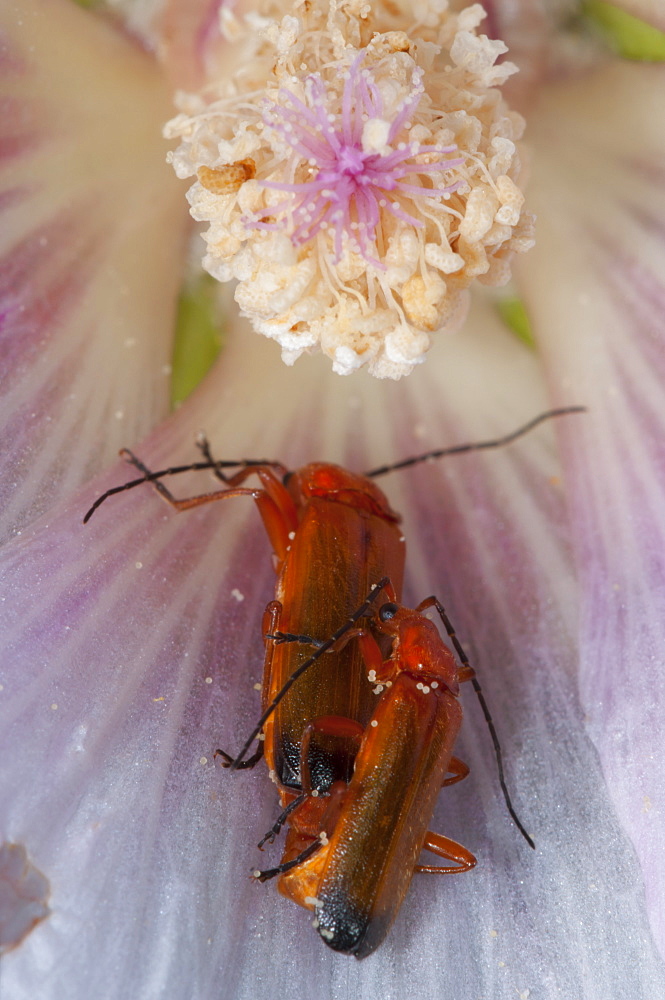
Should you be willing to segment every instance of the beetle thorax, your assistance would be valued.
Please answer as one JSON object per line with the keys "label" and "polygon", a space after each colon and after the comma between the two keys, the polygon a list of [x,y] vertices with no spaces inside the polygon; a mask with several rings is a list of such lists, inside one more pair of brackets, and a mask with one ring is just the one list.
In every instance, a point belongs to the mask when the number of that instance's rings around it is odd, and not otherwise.
{"label": "beetle thorax", "polygon": [[316,497],[351,506],[360,511],[375,515],[392,522],[397,522],[401,519],[391,508],[385,495],[372,480],[336,465],[325,463],[310,463],[297,471],[289,478],[288,488],[296,503],[302,507],[310,498]]}

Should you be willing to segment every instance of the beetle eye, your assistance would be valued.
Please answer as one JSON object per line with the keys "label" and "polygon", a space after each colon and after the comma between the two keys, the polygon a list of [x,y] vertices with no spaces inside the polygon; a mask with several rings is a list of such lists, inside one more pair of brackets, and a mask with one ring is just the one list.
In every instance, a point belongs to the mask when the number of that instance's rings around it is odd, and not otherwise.
{"label": "beetle eye", "polygon": [[386,603],[379,609],[379,617],[381,621],[388,621],[394,618],[398,610],[398,606],[393,603]]}

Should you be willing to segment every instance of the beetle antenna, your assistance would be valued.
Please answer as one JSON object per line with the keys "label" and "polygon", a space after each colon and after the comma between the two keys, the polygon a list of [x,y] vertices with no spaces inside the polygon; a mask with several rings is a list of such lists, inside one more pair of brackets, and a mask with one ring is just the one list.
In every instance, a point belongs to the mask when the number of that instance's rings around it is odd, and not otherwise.
{"label": "beetle antenna", "polygon": [[326,652],[332,648],[355,624],[362,617],[366,614],[381,592],[390,582],[389,577],[385,577],[372,587],[365,600],[341,627],[328,639],[320,644],[313,654],[292,673],[276,696],[263,713],[257,724],[234,761],[228,765],[231,770],[237,770],[242,766],[242,762],[252,743],[256,739],[265,723],[275,710],[293,684]]}
{"label": "beetle antenna", "polygon": [[454,629],[447,615],[443,606],[436,598],[430,598],[431,602],[436,608],[441,618],[447,633],[463,666],[470,672],[469,677],[481,707],[492,740],[498,771],[500,785],[508,811],[518,829],[531,848],[535,850],[535,843],[524,827],[515,810],[506,784],[503,763],[503,756],[493,720],[480,685],[470,664],[467,656],[457,637]]}
{"label": "beetle antenna", "polygon": [[389,465],[382,466],[365,473],[368,478],[375,478],[393,471],[409,467],[421,463],[431,461],[446,456],[501,447],[510,443],[529,432],[545,421],[569,414],[586,412],[587,408],[583,406],[570,406],[547,411],[542,413],[514,431],[500,438],[454,446],[442,449],[433,450]]}
{"label": "beetle antenna", "polygon": [[510,815],[518,829],[530,847],[535,850],[535,842],[524,827],[513,805],[507,786],[504,773],[502,753],[495,727],[480,685],[476,677],[472,677],[471,682],[479,702],[489,730],[493,745],[498,769],[500,786],[502,790],[506,806]]}

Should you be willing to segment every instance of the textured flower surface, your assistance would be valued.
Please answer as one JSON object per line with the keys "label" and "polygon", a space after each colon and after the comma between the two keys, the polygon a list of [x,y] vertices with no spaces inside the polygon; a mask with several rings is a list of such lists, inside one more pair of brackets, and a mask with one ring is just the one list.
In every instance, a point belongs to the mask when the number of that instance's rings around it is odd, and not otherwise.
{"label": "textured flower surface", "polygon": [[[0,180],[5,443],[0,568],[0,841],[13,845],[51,889],[33,930],[0,961],[1,1000],[165,1000],[357,998],[525,997],[648,1000],[664,995],[663,839],[665,584],[663,349],[665,186],[661,116],[663,68],[605,62],[539,81],[554,32],[533,6],[490,4],[488,32],[505,37],[530,82],[531,202],[539,216],[539,241],[518,274],[539,346],[534,353],[505,330],[490,301],[474,299],[465,331],[434,344],[428,363],[400,383],[335,378],[322,358],[304,358],[295,370],[275,364],[274,347],[235,321],[220,363],[181,409],[166,420],[165,364],[183,254],[181,194],[161,156],[160,127],[169,114],[168,91],[154,61],[110,25],[60,0],[23,0],[3,6],[0,72],[6,114]],[[153,467],[188,460],[201,427],[223,457],[274,456],[293,466],[324,457],[361,470],[433,447],[500,434],[552,404],[586,403],[589,413],[541,431],[502,453],[472,455],[391,475],[382,484],[406,522],[409,601],[440,594],[478,670],[501,737],[512,792],[538,848],[529,852],[505,815],[487,732],[470,698],[457,753],[472,766],[468,780],[441,793],[432,827],[465,844],[480,860],[474,872],[454,878],[417,877],[386,944],[362,963],[329,952],[311,930],[308,915],[247,876],[257,861],[256,842],[275,820],[276,800],[264,770],[229,776],[212,765],[214,747],[238,747],[257,718],[262,656],[260,617],[275,580],[255,510],[241,499],[177,516],[146,487],[107,502],[84,530],[80,517],[98,493],[130,476],[122,465],[105,468],[118,444],[128,444]],[[172,75],[198,86],[217,47],[207,3],[166,11],[160,41]],[[180,496],[201,490],[201,481],[182,481]]]}
{"label": "textured flower surface", "polygon": [[486,14],[478,4],[454,15],[438,2],[423,2],[413,14],[390,3],[298,0],[286,16],[283,4],[237,16],[227,11],[223,22],[227,36],[243,51],[236,73],[204,88],[201,96],[182,97],[183,113],[170,123],[166,135],[183,139],[172,159],[179,177],[198,176],[189,196],[194,217],[207,222],[205,268],[222,282],[237,278],[236,301],[258,331],[280,342],[283,359],[290,365],[305,351],[318,347],[333,360],[334,371],[346,375],[364,364],[376,376],[398,378],[424,359],[432,331],[459,326],[466,313],[466,290],[475,277],[487,284],[506,284],[512,256],[533,246],[531,216],[523,211],[524,197],[518,186],[521,168],[517,145],[524,121],[502,101],[498,88],[517,68],[510,62],[495,63],[507,46],[476,31]]}

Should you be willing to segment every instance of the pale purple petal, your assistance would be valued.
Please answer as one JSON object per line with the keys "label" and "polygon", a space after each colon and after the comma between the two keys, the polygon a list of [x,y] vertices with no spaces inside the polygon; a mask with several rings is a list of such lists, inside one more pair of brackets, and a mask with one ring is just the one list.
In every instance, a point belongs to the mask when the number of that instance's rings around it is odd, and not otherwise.
{"label": "pale purple petal", "polygon": [[[551,429],[544,428],[511,450],[393,474],[382,482],[396,508],[409,509],[409,600],[439,593],[478,668],[501,735],[515,801],[538,845],[533,854],[512,827],[499,793],[489,739],[471,692],[465,695],[466,721],[458,752],[473,768],[466,783],[443,792],[433,826],[477,852],[479,868],[458,878],[417,877],[386,945],[363,963],[328,951],[309,926],[310,916],[247,875],[257,861],[256,843],[277,814],[276,796],[262,765],[252,774],[229,775],[211,764],[214,747],[237,748],[257,717],[262,659],[260,612],[273,593],[269,548],[251,501],[235,500],[177,516],[147,487],[113,498],[82,528],[80,518],[97,491],[132,476],[120,466],[5,550],[2,627],[7,649],[0,705],[0,775],[8,838],[24,843],[52,886],[51,915],[3,963],[3,982],[10,996],[50,998],[259,998],[402,997],[554,995],[648,999],[661,995],[665,982],[647,930],[640,870],[611,810],[575,693],[575,586],[565,532],[565,515]],[[364,379],[338,380],[315,358],[297,373],[274,365],[275,346],[238,334],[218,370],[158,436],[136,449],[152,464],[183,460],[193,453],[193,436],[204,426],[219,457],[276,456],[294,464],[327,456],[359,469],[434,446],[503,432],[546,406],[535,358],[498,328],[488,309],[477,308],[466,334],[437,347],[433,359],[398,389]],[[202,487],[184,480],[175,487],[181,496]],[[580,416],[558,433],[580,435]]]}
{"label": "pale purple petal", "polygon": [[[580,226],[563,211],[593,205],[588,186],[575,194],[581,162],[564,171],[575,136],[573,123],[564,143],[556,137],[547,162],[558,162],[566,182],[542,241],[550,254],[534,267],[533,312],[547,342],[557,402],[589,403],[592,412],[515,444],[509,452],[472,456],[391,476],[383,482],[395,506],[408,513],[409,600],[437,591],[448,608],[486,689],[502,739],[511,790],[539,849],[533,855],[512,828],[499,794],[487,733],[469,692],[459,752],[473,767],[470,779],[442,793],[434,826],[478,853],[479,868],[459,878],[417,878],[387,944],[363,964],[327,951],[309,926],[309,917],[266,886],[251,885],[246,875],[256,862],[255,843],[275,817],[276,798],[264,770],[230,777],[209,763],[215,746],[236,747],[256,718],[261,661],[260,612],[273,593],[269,549],[251,501],[231,502],[177,516],[146,488],[112,499],[84,530],[79,519],[97,492],[132,475],[119,465],[8,545],[0,568],[3,650],[0,701],[0,791],[4,839],[22,844],[52,887],[51,913],[2,963],[2,988],[12,1000],[291,998],[583,997],[587,1000],[650,1000],[664,994],[665,978],[646,923],[643,876],[613,807],[647,859],[654,853],[629,808],[647,739],[644,698],[658,701],[656,682],[629,643],[656,654],[662,589],[656,542],[660,501],[653,488],[660,281],[644,267],[643,247],[622,235],[622,277],[598,299],[588,280],[588,265],[618,273],[614,223],[589,209],[592,226]],[[535,358],[499,330],[488,309],[477,305],[465,334],[438,344],[427,365],[399,387],[334,378],[314,359],[296,373],[277,366],[274,348],[236,330],[225,359],[192,401],[148,443],[124,439],[152,464],[186,460],[203,426],[221,457],[274,456],[294,464],[325,456],[361,469],[434,446],[502,433],[549,405]],[[632,155],[650,148],[645,135],[610,131],[602,168],[624,147],[649,194],[638,229],[652,257],[660,239],[652,208],[662,184],[658,159]],[[574,533],[570,537],[555,452],[556,439],[582,487],[573,493]],[[630,598],[619,614],[599,616],[598,605],[615,581]],[[624,183],[616,194],[616,221],[625,224],[637,193]],[[576,642],[581,623],[587,672],[578,702]],[[608,798],[591,735],[598,743],[615,802]],[[612,662],[612,687],[598,673],[604,651]],[[625,343],[625,303],[630,304],[635,343]],[[606,80],[601,89],[620,109],[625,80],[614,95]],[[628,295],[629,248],[639,295]],[[585,604],[574,580],[575,566],[591,597]],[[97,422],[88,432],[103,453],[104,439]],[[597,389],[598,366],[609,376],[604,395]],[[615,176],[596,165],[593,184]],[[67,449],[62,437],[51,446],[54,460]],[[660,782],[650,796],[656,825]],[[71,432],[75,441],[89,430],[80,421]],[[182,481],[182,495],[201,487]],[[661,884],[647,867],[652,892]],[[644,544],[635,554],[630,533]]]}
{"label": "pale purple petal", "polygon": [[2,535],[17,528],[108,462],[127,438],[146,431],[167,411],[171,330],[181,270],[185,216],[179,186],[166,165],[160,124],[170,111],[169,97],[150,59],[106,24],[63,0],[25,0],[5,6],[0,16],[0,88],[3,140],[0,144],[0,347],[2,354],[3,475],[1,483]]}
{"label": "pale purple petal", "polygon": [[665,878],[665,749],[662,717],[665,710],[665,412],[665,180],[661,98],[665,76],[662,68],[614,66],[586,80],[583,88],[566,84],[544,98],[531,138],[538,147],[532,194],[539,217],[539,245],[523,270],[528,301],[540,335],[555,397],[574,397],[589,407],[589,420],[565,438],[563,456],[573,529],[573,553],[580,580],[580,694],[588,733],[597,748],[613,805],[642,865],[647,903],[655,939],[665,952],[665,921],[661,897]]}
{"label": "pale purple petal", "polygon": [[[225,5],[224,0],[164,0],[160,3],[148,0],[139,4],[132,0],[134,8],[129,10],[129,25],[136,23],[142,34],[155,42],[159,55],[170,77],[178,87],[189,90],[199,89],[226,42],[222,40],[220,30],[220,12]],[[237,4],[227,2],[226,7],[237,10]]]}
{"label": "pale purple petal", "polygon": [[508,59],[519,67],[519,71],[506,82],[503,88],[512,107],[516,107],[524,113],[524,108],[530,105],[537,87],[550,72],[560,12],[559,5],[548,0],[484,0],[483,5],[487,15],[481,29],[491,38],[503,40],[508,46],[508,53],[498,60]]}

